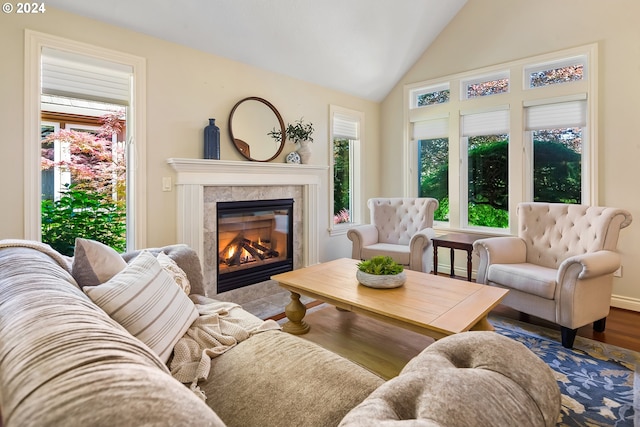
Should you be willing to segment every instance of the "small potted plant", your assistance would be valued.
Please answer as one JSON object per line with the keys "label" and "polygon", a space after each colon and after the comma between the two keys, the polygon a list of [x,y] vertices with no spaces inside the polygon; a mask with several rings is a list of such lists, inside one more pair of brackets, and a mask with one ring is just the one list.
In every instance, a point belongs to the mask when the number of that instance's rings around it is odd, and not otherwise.
{"label": "small potted plant", "polygon": [[288,139],[289,139],[295,143],[313,142],[313,138],[311,136],[314,131],[313,124],[309,122],[305,124],[302,117],[293,124],[288,124],[285,130]]}
{"label": "small potted plant", "polygon": [[406,280],[406,274],[402,265],[395,262],[390,256],[375,256],[370,259],[361,261],[357,265],[358,269],[356,272],[356,276],[360,284],[374,288],[395,288],[403,285]]}
{"label": "small potted plant", "polygon": [[[314,131],[313,123],[305,123],[302,117],[293,124],[289,123],[285,129],[286,138],[299,146],[297,151],[300,156],[302,163],[307,164],[311,154],[311,150],[308,144],[313,141],[312,135]],[[280,142],[281,132],[275,129],[268,133],[271,137]]]}

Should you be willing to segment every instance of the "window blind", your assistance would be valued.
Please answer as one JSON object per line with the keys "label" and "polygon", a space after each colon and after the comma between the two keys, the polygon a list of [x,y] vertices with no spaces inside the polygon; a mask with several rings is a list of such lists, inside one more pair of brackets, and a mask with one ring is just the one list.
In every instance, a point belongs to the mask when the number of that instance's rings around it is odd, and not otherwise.
{"label": "window blind", "polygon": [[46,95],[62,96],[121,105],[128,105],[130,97],[130,82],[133,71],[131,67],[116,63],[60,50],[44,47],[42,51],[42,93]]}
{"label": "window blind", "polygon": [[574,127],[584,127],[586,124],[586,115],[587,105],[586,101],[581,100],[579,101],[563,102],[532,106],[525,108],[525,124],[526,130],[533,130],[563,128]]}
{"label": "window blind", "polygon": [[418,140],[448,137],[449,131],[449,118],[446,117],[436,119],[420,121],[413,123],[413,131],[412,136],[413,140]]}
{"label": "window blind", "polygon": [[509,133],[509,110],[503,109],[499,110],[481,113],[467,114],[463,114],[462,119],[462,136],[468,137],[473,136],[489,135],[498,134]]}
{"label": "window blind", "polygon": [[356,140],[360,139],[359,136],[359,120],[353,117],[348,116],[335,113],[333,117],[333,137],[343,139]]}

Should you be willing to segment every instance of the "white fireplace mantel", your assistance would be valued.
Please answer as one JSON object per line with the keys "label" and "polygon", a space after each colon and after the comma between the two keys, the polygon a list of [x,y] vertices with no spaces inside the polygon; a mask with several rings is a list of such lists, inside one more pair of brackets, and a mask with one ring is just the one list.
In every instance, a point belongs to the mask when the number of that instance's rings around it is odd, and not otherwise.
{"label": "white fireplace mantel", "polygon": [[300,185],[303,189],[303,220],[304,226],[303,261],[304,265],[311,265],[319,262],[318,216],[319,206],[319,189],[321,178],[328,170],[328,166],[257,162],[171,158],[166,161],[176,171],[177,211],[177,241],[186,244],[196,250],[202,260],[204,245],[204,208],[203,189],[207,186],[261,186]]}

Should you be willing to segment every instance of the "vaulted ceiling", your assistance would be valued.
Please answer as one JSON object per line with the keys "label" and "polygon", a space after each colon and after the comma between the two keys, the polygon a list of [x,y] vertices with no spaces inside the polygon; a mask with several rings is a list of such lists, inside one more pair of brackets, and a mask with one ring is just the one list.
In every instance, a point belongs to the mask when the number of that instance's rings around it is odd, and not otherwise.
{"label": "vaulted ceiling", "polygon": [[166,40],[367,99],[381,101],[428,47],[468,0],[187,0],[179,1],[155,0],[48,0],[46,5]]}

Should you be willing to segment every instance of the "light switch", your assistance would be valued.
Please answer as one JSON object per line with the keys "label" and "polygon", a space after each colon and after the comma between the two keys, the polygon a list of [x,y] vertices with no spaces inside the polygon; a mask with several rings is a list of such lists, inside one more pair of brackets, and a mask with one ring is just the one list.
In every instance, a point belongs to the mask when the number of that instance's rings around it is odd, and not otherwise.
{"label": "light switch", "polygon": [[614,277],[618,277],[621,278],[622,276],[622,265],[613,273]]}
{"label": "light switch", "polygon": [[162,191],[167,192],[173,191],[172,190],[172,181],[171,177],[163,177],[162,180]]}

